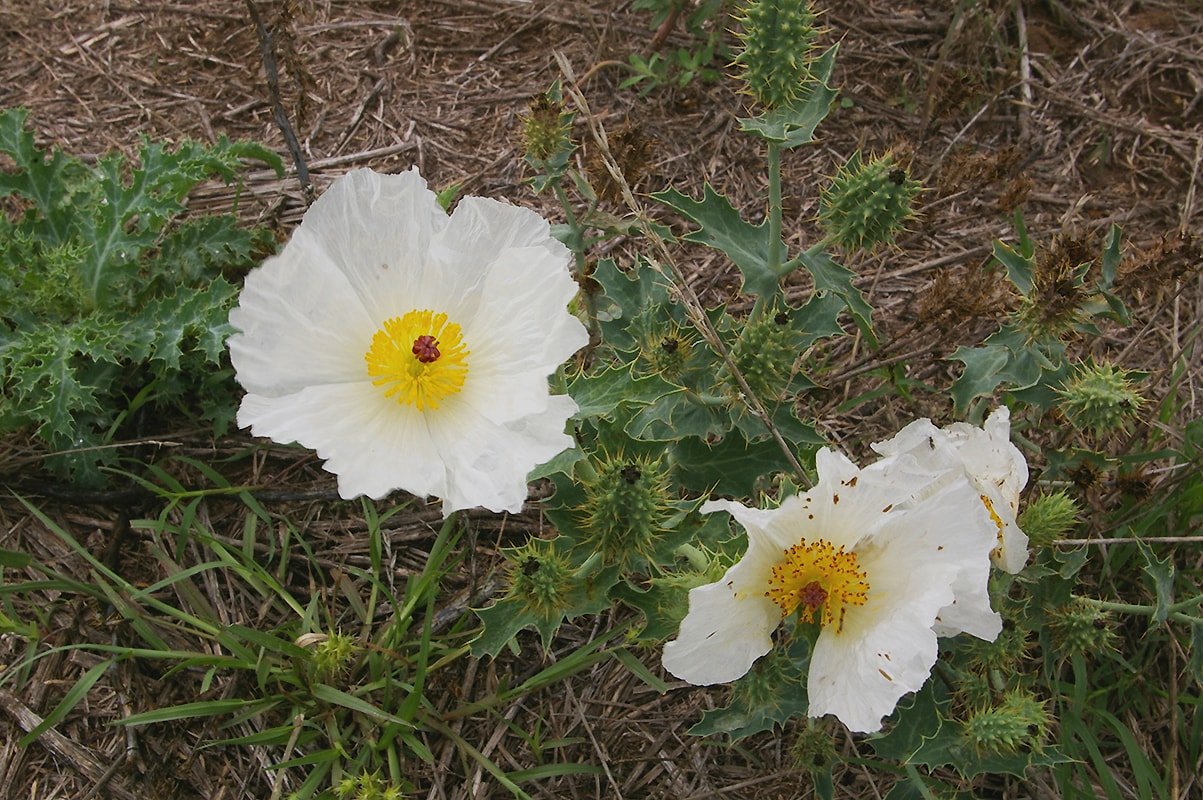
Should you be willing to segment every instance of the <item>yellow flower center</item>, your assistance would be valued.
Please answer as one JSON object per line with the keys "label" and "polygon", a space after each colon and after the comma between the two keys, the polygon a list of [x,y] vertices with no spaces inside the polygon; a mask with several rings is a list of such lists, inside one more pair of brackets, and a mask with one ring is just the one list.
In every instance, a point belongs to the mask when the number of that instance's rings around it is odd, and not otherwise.
{"label": "yellow flower center", "polygon": [[441,401],[461,391],[468,372],[467,356],[471,353],[463,343],[460,325],[448,322],[447,314],[415,309],[402,316],[388,319],[374,335],[365,357],[368,372],[376,386],[385,387],[385,395],[396,399],[398,403],[412,405],[420,411],[437,409]]}
{"label": "yellow flower center", "polygon": [[854,552],[846,552],[843,546],[837,548],[826,540],[820,539],[814,542],[802,542],[784,551],[783,559],[773,567],[766,595],[781,609],[783,617],[800,608],[799,618],[813,623],[821,607],[821,625],[837,632],[842,630],[847,607],[864,605],[867,601],[869,589],[866,572],[859,567],[857,556]]}

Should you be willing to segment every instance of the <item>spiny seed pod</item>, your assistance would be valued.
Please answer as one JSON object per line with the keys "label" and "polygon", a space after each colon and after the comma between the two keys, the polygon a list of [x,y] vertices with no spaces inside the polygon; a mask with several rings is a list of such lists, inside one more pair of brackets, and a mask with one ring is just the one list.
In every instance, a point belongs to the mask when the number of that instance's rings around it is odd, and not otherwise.
{"label": "spiny seed pod", "polygon": [[1090,243],[1066,234],[1058,234],[1047,247],[1041,250],[1033,265],[1031,278],[1032,286],[1017,312],[1018,320],[1034,338],[1051,336],[1059,338],[1073,331],[1087,316],[1083,306],[1088,294],[1085,281],[1093,261]]}
{"label": "spiny seed pod", "polygon": [[534,161],[547,161],[571,147],[570,131],[571,127],[571,115],[565,112],[561,103],[546,94],[538,96],[531,104],[528,113],[522,117],[522,139],[526,155]]}
{"label": "spiny seed pod", "polygon": [[836,757],[836,750],[834,741],[830,732],[819,727],[807,728],[800,730],[791,749],[791,754],[796,768],[816,772],[824,769],[833,763]]}
{"label": "spiny seed pod", "polygon": [[753,709],[774,709],[780,704],[781,688],[786,684],[797,684],[798,678],[791,674],[791,663],[784,649],[775,647],[769,654],[759,659],[750,671],[736,682],[734,686],[735,697],[747,707]]}
{"label": "spiny seed pod", "polygon": [[996,694],[988,675],[975,671],[958,671],[956,675],[955,690],[958,699],[963,706],[970,708],[984,708],[990,706]]}
{"label": "spiny seed pod", "polygon": [[560,554],[550,542],[538,539],[531,539],[525,545],[506,554],[510,582],[509,597],[517,599],[528,611],[545,618],[556,617],[572,603],[569,597],[573,589],[574,571],[566,557]]}
{"label": "spiny seed pod", "polygon": [[921,188],[902,166],[896,163],[891,153],[865,162],[858,151],[852,155],[821,195],[819,220],[829,239],[847,251],[867,250],[892,241],[894,235],[913,214],[913,203]]}
{"label": "spiny seed pod", "polygon": [[595,465],[595,475],[584,483],[585,500],[581,508],[584,526],[592,536],[596,550],[601,553],[607,562],[627,567],[651,557],[660,538],[670,505],[668,479],[659,461],[648,457],[625,457],[620,453],[613,457],[603,457]]}
{"label": "spiny seed pod", "polygon": [[1049,627],[1056,653],[1061,659],[1078,655],[1096,654],[1113,649],[1115,637],[1109,614],[1085,598],[1075,597],[1067,604],[1049,614]]}
{"label": "spiny seed pod", "polygon": [[[653,162],[653,153],[656,142],[654,138],[648,135],[637,120],[628,118],[608,131],[606,137],[609,151],[614,163],[628,187],[635,187],[647,174]],[[593,188],[599,198],[610,203],[619,204],[624,200],[622,187],[610,171],[599,147],[593,146],[586,151],[585,168]]]}
{"label": "spiny seed pod", "polygon": [[1097,438],[1112,432],[1126,431],[1129,422],[1145,401],[1131,380],[1129,371],[1105,363],[1080,366],[1075,376],[1058,391],[1060,408],[1076,428],[1090,432]]}
{"label": "spiny seed pod", "polygon": [[1018,522],[1019,526],[1027,535],[1033,547],[1048,547],[1056,540],[1062,538],[1079,523],[1080,507],[1063,489],[1051,494],[1046,494],[1029,503],[1020,516]]}
{"label": "spiny seed pod", "polygon": [[[793,373],[794,363],[798,355],[793,328],[789,325],[789,311],[770,311],[745,327],[731,350],[732,359],[753,392],[764,402],[775,402],[783,396]],[[739,391],[739,387],[732,377],[730,387],[734,391]]]}
{"label": "spiny seed pod", "polygon": [[1000,704],[992,708],[973,714],[965,723],[963,733],[966,743],[979,752],[988,753],[1011,753],[1021,751],[1040,751],[1047,733],[1050,718],[1043,704],[1025,691],[1016,691],[1008,694]]}
{"label": "spiny seed pod", "polygon": [[737,35],[744,47],[733,62],[741,68],[741,78],[745,85],[745,91],[768,109],[790,107],[801,98],[812,79],[813,46],[819,32],[815,25],[815,15],[808,0],[753,0],[744,7],[742,16],[735,19],[742,26]]}

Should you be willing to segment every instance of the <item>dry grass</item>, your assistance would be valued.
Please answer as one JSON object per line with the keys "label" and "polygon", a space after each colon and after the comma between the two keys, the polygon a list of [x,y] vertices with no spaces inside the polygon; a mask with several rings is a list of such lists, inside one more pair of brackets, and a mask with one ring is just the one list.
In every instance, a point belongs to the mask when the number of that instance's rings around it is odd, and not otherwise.
{"label": "dry grass", "polygon": [[[947,404],[887,396],[838,412],[839,404],[879,388],[872,367],[900,363],[915,380],[946,387],[956,370],[945,358],[958,345],[979,343],[1009,301],[988,261],[990,241],[1011,234],[1007,211],[1023,201],[1029,230],[1042,245],[1061,232],[1098,240],[1112,221],[1124,227],[1134,327],[1078,343],[1075,350],[1150,372],[1147,393],[1155,403],[1174,391],[1180,411],[1163,425],[1172,445],[1182,420],[1200,417],[1200,368],[1173,384],[1168,370],[1198,342],[1203,303],[1197,240],[1203,211],[1203,8],[1179,2],[981,2],[954,16],[941,3],[834,0],[825,17],[830,39],[842,41],[835,82],[846,101],[821,129],[821,143],[786,157],[786,226],[795,247],[813,235],[819,182],[855,150],[904,152],[928,187],[923,215],[894,250],[858,260],[859,282],[878,311],[884,347],[874,352],[850,338],[815,354],[830,378],[815,414],[826,434],[853,452],[918,414],[947,420]],[[397,171],[415,163],[432,184],[558,211],[524,187],[516,121],[530,98],[559,76],[552,51],[561,51],[579,72],[650,46],[648,20],[621,0],[288,0],[259,6],[276,39],[282,98],[317,188],[353,166]],[[84,155],[135,148],[139,134],[170,140],[252,137],[286,153],[266,86],[258,39],[242,0],[136,3],[71,0],[6,0],[0,7],[0,107],[26,105],[40,140]],[[789,737],[759,735],[734,748],[684,735],[701,710],[724,702],[723,691],[651,692],[617,663],[607,662],[575,680],[454,726],[506,770],[532,766],[531,748],[506,725],[578,742],[553,758],[606,766],[606,775],[532,783],[535,797],[680,798],[807,797],[809,779],[791,763]],[[202,698],[195,674],[163,675],[155,665],[129,660],[112,669],[67,720],[26,749],[15,743],[97,659],[80,651],[63,651],[39,660],[21,687],[0,690],[0,796],[15,798],[155,797],[254,798],[270,795],[269,755],[254,748],[200,748],[218,734],[210,724],[159,725],[127,732],[110,724],[129,713]],[[598,69],[582,89],[604,126],[638,125],[653,142],[649,172],[635,188],[651,192],[669,182],[695,194],[706,179],[747,209],[764,193],[760,152],[734,125],[743,103],[731,83],[662,89],[644,98],[616,89],[621,69]],[[367,563],[357,505],[334,502],[333,479],[293,449],[259,448],[249,460],[244,434],[214,443],[194,432],[172,430],[136,451],[151,458],[183,453],[223,465],[232,478],[271,486],[262,501],[297,522],[316,555],[288,570],[297,596],[337,603],[339,568]],[[0,442],[0,480],[36,494],[39,506],[131,581],[149,585],[164,575],[141,531],[124,523],[158,511],[138,494],[70,498],[25,474],[39,455],[16,436]],[[523,657],[471,663],[428,691],[458,700],[480,697],[577,647],[610,623],[604,618],[567,628],[546,657],[526,638]],[[306,207],[297,179],[255,173],[240,196],[215,185],[196,198],[203,210],[232,208],[288,234]],[[474,547],[445,587],[449,605],[487,592],[497,547],[544,524],[535,510],[517,517],[470,516]],[[47,591],[40,598],[55,621],[43,644],[120,643],[130,635],[106,608]],[[87,568],[5,492],[0,499],[0,548],[25,551],[67,574],[87,577]],[[435,767],[409,764],[425,798],[495,797],[504,795],[442,742]],[[398,577],[419,566],[438,514],[419,505],[389,522]],[[731,300],[738,278],[713,253],[681,250],[681,260],[700,293]],[[254,599],[231,587],[202,582],[197,589],[227,619],[268,625]],[[872,773],[843,766],[835,777],[838,797],[883,797],[889,787]],[[218,536],[240,539],[246,508],[218,498],[200,506]],[[1153,753],[1168,740],[1163,719],[1145,721]],[[21,644],[12,636],[0,640],[0,663],[21,658]],[[237,694],[234,681],[215,684],[203,699]],[[607,245],[620,258],[633,251],[630,241]],[[845,755],[858,755],[858,741],[841,735]],[[1002,784],[987,784],[979,796],[1002,797]],[[1035,796],[1011,787],[1005,797]]]}

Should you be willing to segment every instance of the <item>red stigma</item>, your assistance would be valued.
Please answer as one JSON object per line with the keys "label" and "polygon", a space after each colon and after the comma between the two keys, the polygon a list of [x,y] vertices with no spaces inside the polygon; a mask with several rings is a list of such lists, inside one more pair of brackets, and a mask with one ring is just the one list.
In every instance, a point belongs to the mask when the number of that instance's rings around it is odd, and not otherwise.
{"label": "red stigma", "polygon": [[827,600],[828,593],[821,585],[818,581],[813,581],[800,589],[798,595],[802,604],[808,608],[816,608]]}
{"label": "red stigma", "polygon": [[428,335],[421,335],[413,342],[412,351],[418,361],[424,364],[432,363],[438,359],[441,354],[438,348],[438,343],[434,336]]}

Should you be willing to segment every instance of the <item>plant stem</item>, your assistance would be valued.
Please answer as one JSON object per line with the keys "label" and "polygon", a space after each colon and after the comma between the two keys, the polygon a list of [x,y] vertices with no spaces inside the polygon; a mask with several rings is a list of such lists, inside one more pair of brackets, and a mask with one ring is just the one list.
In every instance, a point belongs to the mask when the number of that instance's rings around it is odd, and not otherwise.
{"label": "plant stem", "polygon": [[553,191],[564,212],[566,223],[571,232],[569,247],[573,254],[575,262],[575,276],[578,284],[581,288],[580,295],[583,301],[588,318],[587,322],[591,343],[600,340],[594,295],[586,289],[586,259],[584,253],[584,229],[573,210],[561,181],[554,181]]}
{"label": "plant stem", "polygon": [[[1150,605],[1121,603],[1090,598],[1079,598],[1101,610],[1145,616],[1152,616],[1157,610],[1156,606]],[[1203,595],[1198,595],[1189,599],[1172,604],[1165,609],[1169,616],[1179,621],[1192,622],[1197,619],[1179,612],[1185,609],[1197,606],[1203,603]]]}

